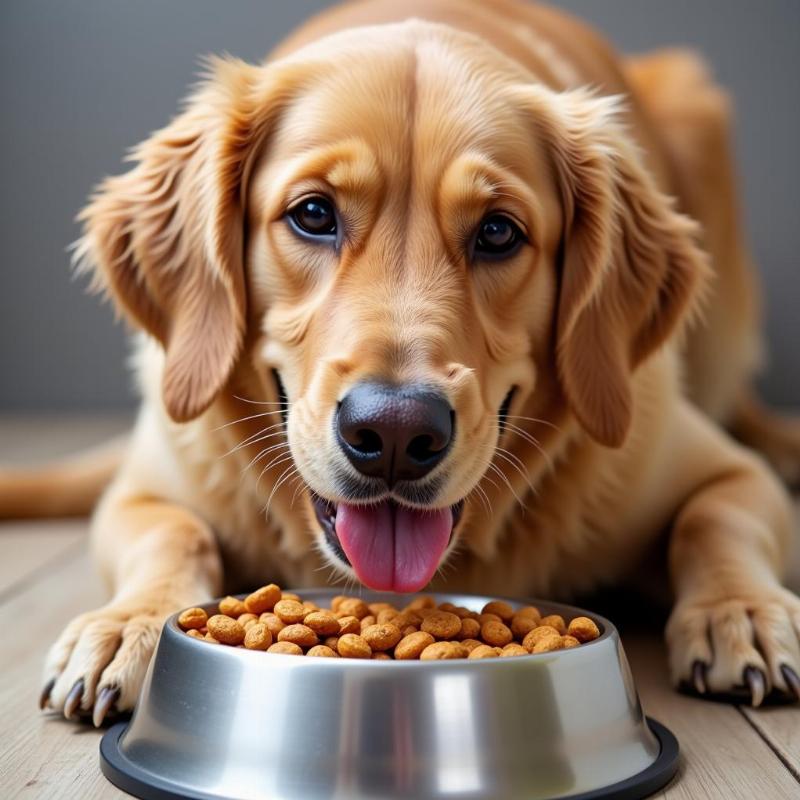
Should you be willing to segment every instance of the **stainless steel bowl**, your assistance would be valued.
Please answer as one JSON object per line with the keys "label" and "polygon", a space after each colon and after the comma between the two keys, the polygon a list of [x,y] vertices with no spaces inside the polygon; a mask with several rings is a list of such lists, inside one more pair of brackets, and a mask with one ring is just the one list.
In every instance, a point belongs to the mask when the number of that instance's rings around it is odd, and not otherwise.
{"label": "stainless steel bowl", "polygon": [[[644,718],[617,631],[608,620],[577,608],[532,600],[544,612],[593,617],[603,633],[597,640],[574,649],[512,658],[436,661],[368,661],[287,656],[207,644],[181,633],[174,615],[166,622],[133,718],[109,729],[101,742],[101,766],[106,776],[119,787],[141,798],[220,798],[288,800],[347,799],[540,800],[544,798],[642,798],[664,785],[676,771],[678,750],[674,736],[660,724]],[[435,599],[479,610],[491,597],[442,594]],[[324,606],[338,592],[331,590],[296,590],[305,598]],[[397,596],[363,591],[365,601],[399,601]]]}

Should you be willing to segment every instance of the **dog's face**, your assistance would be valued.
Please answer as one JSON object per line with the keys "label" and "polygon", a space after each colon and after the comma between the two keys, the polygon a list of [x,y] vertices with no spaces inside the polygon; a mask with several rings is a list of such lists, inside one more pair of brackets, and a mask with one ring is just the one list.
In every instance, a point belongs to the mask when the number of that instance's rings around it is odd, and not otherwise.
{"label": "dog's face", "polygon": [[223,387],[234,364],[244,356],[259,374],[274,376],[288,401],[287,434],[291,455],[311,494],[321,545],[333,562],[374,588],[415,592],[429,581],[449,550],[464,501],[490,469],[509,409],[523,407],[543,379],[558,385],[569,408],[589,435],[605,445],[620,446],[631,418],[630,372],[667,336],[686,307],[703,270],[690,227],[655,189],[614,119],[611,104],[580,92],[560,95],[529,83],[530,77],[477,39],[416,22],[340,34],[276,64],[257,68],[226,61],[183,116],[141,148],[141,163],[130,175],[110,180],[89,210],[86,247],[99,265],[102,281],[131,316],[165,344],[164,401],[174,419],[189,419],[204,411]]}

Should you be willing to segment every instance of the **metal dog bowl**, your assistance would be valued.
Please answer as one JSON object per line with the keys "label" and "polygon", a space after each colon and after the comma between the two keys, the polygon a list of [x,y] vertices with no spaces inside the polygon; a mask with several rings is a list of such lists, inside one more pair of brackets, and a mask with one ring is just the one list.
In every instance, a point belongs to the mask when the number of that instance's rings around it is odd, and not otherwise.
{"label": "metal dog bowl", "polygon": [[[111,727],[100,742],[102,772],[118,787],[147,800],[171,798],[306,800],[371,800],[443,798],[450,800],[541,800],[545,798],[642,798],[662,787],[677,770],[678,745],[674,736],[659,723],[644,718],[617,631],[606,619],[573,607],[530,600],[546,613],[592,616],[603,633],[597,640],[573,649],[513,658],[433,661],[375,661],[297,657],[210,645],[183,634],[173,616],[166,622],[132,720]],[[435,599],[478,610],[493,597],[439,594]],[[325,606],[336,590],[296,590],[304,598]],[[402,601],[398,596],[363,591],[365,601]]]}

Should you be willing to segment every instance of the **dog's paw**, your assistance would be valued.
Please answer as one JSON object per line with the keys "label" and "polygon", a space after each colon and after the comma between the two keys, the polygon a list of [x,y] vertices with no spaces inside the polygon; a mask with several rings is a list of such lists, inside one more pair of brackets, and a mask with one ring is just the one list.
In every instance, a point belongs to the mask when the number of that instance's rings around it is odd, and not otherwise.
{"label": "dog's paw", "polygon": [[787,590],[777,587],[752,591],[736,597],[712,598],[691,597],[679,601],[670,617],[666,631],[672,678],[676,685],[689,686],[701,695],[748,696],[752,705],[757,707],[772,690],[794,700],[800,700],[800,598]]}
{"label": "dog's paw", "polygon": [[106,607],[80,615],[67,626],[47,655],[40,705],[63,713],[66,718],[90,717],[98,727],[110,711],[125,712],[133,709],[164,620],[174,609],[166,609],[161,614],[145,603],[125,603]]}

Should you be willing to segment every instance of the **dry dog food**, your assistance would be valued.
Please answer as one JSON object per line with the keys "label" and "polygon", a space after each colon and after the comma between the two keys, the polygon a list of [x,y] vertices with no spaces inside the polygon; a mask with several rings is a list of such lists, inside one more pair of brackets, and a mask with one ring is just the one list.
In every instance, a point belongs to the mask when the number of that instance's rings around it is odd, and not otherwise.
{"label": "dry dog food", "polygon": [[327,610],[271,584],[255,591],[242,601],[230,596],[219,601],[218,613],[210,616],[201,608],[189,608],[178,616],[178,625],[189,635],[202,641],[274,653],[333,658],[339,657],[378,660],[432,660],[501,658],[548,652],[577,647],[598,637],[601,633],[594,621],[586,617],[576,617],[568,622],[559,615],[542,616],[537,608],[530,606],[515,609],[505,601],[491,601],[478,611],[443,603],[437,606],[432,596],[418,596],[402,609],[385,602],[369,604],[356,597],[336,596]]}

